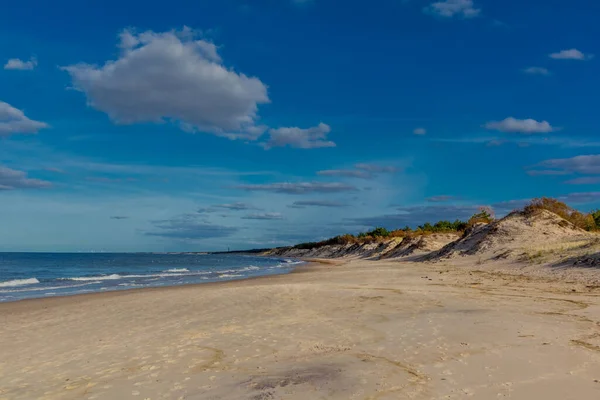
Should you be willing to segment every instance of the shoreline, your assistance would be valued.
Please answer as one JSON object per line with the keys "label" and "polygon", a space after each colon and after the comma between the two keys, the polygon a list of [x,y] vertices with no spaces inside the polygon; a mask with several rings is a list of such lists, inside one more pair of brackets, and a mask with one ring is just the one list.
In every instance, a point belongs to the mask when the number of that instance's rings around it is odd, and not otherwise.
{"label": "shoreline", "polygon": [[[57,299],[57,298],[92,295],[107,293],[117,293],[148,289],[158,289],[178,287],[184,287],[192,285],[204,285],[218,283],[224,283],[271,276],[286,275],[294,271],[298,266],[293,263],[284,268],[288,272],[278,272],[272,273],[268,271],[268,266],[257,267],[249,266],[253,268],[267,268],[267,270],[261,271],[263,275],[254,275],[236,277],[232,279],[218,280],[191,282],[153,286],[125,287],[114,287],[108,290],[97,289],[92,291],[67,293],[47,296],[42,295],[34,297],[17,298],[0,302],[0,307],[4,304],[10,304],[20,302],[35,300]],[[327,260],[296,258],[288,257],[285,259],[290,259],[301,262],[301,266],[312,263],[327,263]],[[268,260],[279,260],[284,258],[280,257],[273,257],[265,256],[264,258]],[[19,287],[15,287],[24,291],[28,288]],[[160,273],[174,272],[175,271],[163,271]],[[0,289],[11,289],[10,287]]]}
{"label": "shoreline", "polygon": [[[246,281],[254,281],[285,276],[293,274],[303,273],[309,271],[299,271],[300,268],[305,269],[315,268],[319,266],[337,264],[328,262],[330,260],[310,259],[303,260],[299,258],[298,261],[304,261],[306,264],[296,266],[289,272],[268,275],[254,276],[215,282],[191,283],[177,285],[154,287],[129,288],[113,290],[71,294],[55,296],[40,297],[21,299],[12,301],[0,302],[0,314],[6,308],[16,304],[50,303],[53,302],[59,303],[65,301],[75,301],[78,299],[82,300],[106,297],[116,297],[129,295],[138,292],[157,292],[174,290],[179,289],[194,288],[226,285],[236,285]],[[40,304],[46,307],[50,306],[54,306],[54,304]]]}

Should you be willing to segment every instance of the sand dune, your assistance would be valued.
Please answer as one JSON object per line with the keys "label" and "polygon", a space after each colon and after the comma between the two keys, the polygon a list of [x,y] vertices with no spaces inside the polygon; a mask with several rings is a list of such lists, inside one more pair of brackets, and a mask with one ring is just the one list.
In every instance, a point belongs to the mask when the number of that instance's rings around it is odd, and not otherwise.
{"label": "sand dune", "polygon": [[[467,258],[463,263],[476,265],[485,262],[508,260],[538,265],[543,264],[550,267],[592,267],[600,264],[600,234],[584,231],[554,213],[545,210],[530,215],[523,212],[514,212],[501,219],[488,224],[479,223],[469,228],[461,235],[453,233],[444,233],[417,235],[385,240],[375,243],[336,245],[329,245],[307,249],[300,249],[293,247],[273,249],[264,254],[274,256],[344,259],[360,258],[373,260],[390,259],[413,261],[441,262],[445,260]],[[517,269],[522,269],[522,265],[517,263]]]}
{"label": "sand dune", "polygon": [[404,257],[414,255],[422,255],[439,249],[460,237],[454,233],[439,233],[441,234],[421,235],[410,237],[389,239],[373,243],[336,245],[328,245],[311,249],[301,249],[292,247],[272,249],[263,254],[267,256],[294,257],[315,258],[343,258],[356,257],[374,259],[378,259]]}

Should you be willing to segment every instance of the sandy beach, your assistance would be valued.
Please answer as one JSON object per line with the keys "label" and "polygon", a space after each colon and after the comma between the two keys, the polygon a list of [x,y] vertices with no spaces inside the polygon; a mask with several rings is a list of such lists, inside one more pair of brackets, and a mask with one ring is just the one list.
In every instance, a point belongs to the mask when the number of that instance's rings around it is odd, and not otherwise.
{"label": "sandy beach", "polygon": [[444,264],[354,260],[302,267],[288,275],[221,283],[42,299],[0,304],[0,399],[254,399],[538,399],[600,399],[600,289],[579,284],[503,275],[491,272],[469,272],[470,268],[451,268]]}

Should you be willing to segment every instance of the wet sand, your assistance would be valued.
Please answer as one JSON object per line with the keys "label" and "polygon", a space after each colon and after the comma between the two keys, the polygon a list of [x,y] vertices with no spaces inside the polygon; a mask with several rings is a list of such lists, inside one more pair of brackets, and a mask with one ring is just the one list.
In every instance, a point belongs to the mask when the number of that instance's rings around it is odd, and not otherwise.
{"label": "wet sand", "polygon": [[600,399],[600,289],[569,283],[562,283],[451,268],[440,264],[356,261],[343,264],[333,263],[303,267],[288,275],[231,282],[42,299],[0,304],[0,399],[203,399],[499,399]]}

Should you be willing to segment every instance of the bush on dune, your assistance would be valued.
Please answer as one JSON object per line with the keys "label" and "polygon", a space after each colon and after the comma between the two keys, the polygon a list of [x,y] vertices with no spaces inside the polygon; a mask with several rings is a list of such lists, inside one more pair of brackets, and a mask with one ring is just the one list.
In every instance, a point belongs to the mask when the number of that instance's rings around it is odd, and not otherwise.
{"label": "bush on dune", "polygon": [[463,231],[466,227],[466,223],[457,219],[453,222],[445,220],[439,221],[432,225],[432,224],[428,222],[422,225],[418,226],[416,233],[449,233]]}
{"label": "bush on dune", "polygon": [[482,223],[489,224],[495,220],[495,215],[493,209],[490,207],[484,206],[479,208],[480,211],[472,216],[468,221],[466,225],[468,228],[478,223]]}
{"label": "bush on dune", "polygon": [[600,229],[600,209],[599,209],[591,212],[591,215],[594,220],[595,228],[596,229]]}
{"label": "bush on dune", "polygon": [[544,197],[534,199],[524,208],[523,212],[527,215],[534,215],[541,210],[546,210],[558,215],[564,219],[570,222],[576,227],[590,231],[600,228],[598,224],[600,217],[600,211],[597,211],[587,214],[582,213],[569,206],[565,203],[553,198]]}

